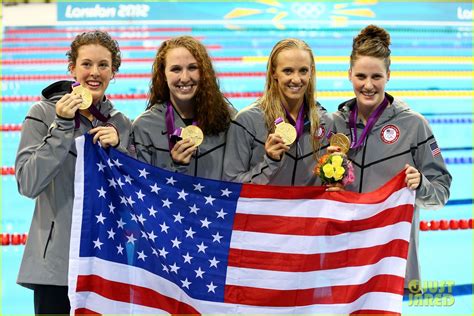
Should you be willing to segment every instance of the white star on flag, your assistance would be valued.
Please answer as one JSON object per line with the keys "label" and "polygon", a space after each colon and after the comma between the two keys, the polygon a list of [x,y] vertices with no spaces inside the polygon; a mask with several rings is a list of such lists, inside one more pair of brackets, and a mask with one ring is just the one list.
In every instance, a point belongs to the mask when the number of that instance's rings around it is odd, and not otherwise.
{"label": "white star on flag", "polygon": [[195,192],[196,191],[202,192],[202,189],[205,187],[203,186],[199,183],[197,184],[193,184]]}
{"label": "white star on flag", "polygon": [[131,184],[132,180],[133,180],[130,175],[124,175],[125,182]]}
{"label": "white star on flag", "polygon": [[149,174],[149,171],[148,173],[144,167],[143,169],[139,170],[141,169],[138,170],[140,174],[139,173],[139,177],[142,177],[146,179],[148,174]]}
{"label": "white star on flag", "polygon": [[228,188],[223,189],[225,190],[221,190],[222,194],[221,196],[224,196],[229,197],[232,192],[229,190],[228,189]]}
{"label": "white star on flag", "polygon": [[113,187],[115,189],[117,185],[117,183],[113,177],[112,179],[108,179],[109,183],[109,187]]}
{"label": "white star on flag", "polygon": [[170,208],[170,207],[172,203],[172,202],[169,201],[169,199],[165,199],[167,200],[162,200],[163,204],[162,207],[165,207]]}
{"label": "white star on flag", "polygon": [[196,274],[196,278],[201,278],[201,279],[203,278],[203,274],[206,272],[200,269],[202,268],[200,267],[196,270],[194,270]]}
{"label": "white star on flag", "polygon": [[221,261],[216,260],[216,259],[214,255],[213,259],[209,260],[210,264],[210,267],[214,267],[213,266],[217,268],[217,264]]}
{"label": "white star on flag", "polygon": [[98,171],[100,172],[104,172],[104,170],[106,166],[103,164],[101,163],[103,162],[100,162],[96,164],[98,167]]}
{"label": "white star on flag", "polygon": [[156,211],[152,205],[149,209],[148,207],[149,215],[150,216],[152,216],[156,218],[155,214],[157,213],[157,209]]}
{"label": "white star on flag", "polygon": [[97,217],[97,222],[95,223],[97,223],[101,222],[99,223],[104,224],[104,220],[107,218],[103,216],[102,213],[103,212],[99,213],[99,215],[95,215],[96,219]]}
{"label": "white star on flag", "polygon": [[118,168],[122,166],[122,165],[119,161],[119,159],[115,159],[117,160],[113,160],[114,165]]}
{"label": "white star on flag", "polygon": [[167,182],[165,183],[168,184],[174,185],[177,181],[173,179],[175,178],[171,177],[170,178],[166,178]]}
{"label": "white star on flag", "polygon": [[102,241],[101,243],[98,237],[97,240],[93,241],[94,245],[94,248],[98,248],[100,250],[102,245],[103,245]]}
{"label": "white star on flag", "polygon": [[226,217],[224,216],[228,214],[222,210],[224,209],[219,210],[221,211],[216,212],[217,214],[217,218],[219,218],[226,219],[223,217]]}
{"label": "white star on flag", "polygon": [[133,244],[134,244],[137,239],[135,238],[134,237],[133,232],[130,236],[126,236],[126,238],[129,240],[126,242]]}
{"label": "white star on flag", "polygon": [[99,190],[98,188],[97,190],[99,194],[98,198],[99,196],[99,198],[102,197],[105,199],[106,198],[105,194],[108,192],[104,190],[102,186]]}
{"label": "white star on flag", "polygon": [[205,204],[208,204],[213,205],[213,201],[216,199],[214,198],[210,195],[206,197],[205,196],[206,201]]}
{"label": "white star on flag", "polygon": [[119,254],[119,253],[123,255],[123,251],[124,249],[120,243],[117,247],[116,245],[117,250],[117,254]]}
{"label": "white star on flag", "polygon": [[178,199],[178,200],[181,199],[186,200],[186,196],[189,194],[185,192],[183,188],[181,191],[177,192],[179,196]]}
{"label": "white star on flag", "polygon": [[159,194],[159,192],[158,191],[162,189],[158,187],[156,182],[154,185],[150,185],[151,191],[153,193]]}
{"label": "white star on flag", "polygon": [[140,191],[136,192],[137,196],[138,199],[142,201],[144,201],[143,197],[147,196],[141,192],[143,191],[139,190]]}
{"label": "white star on flag", "polygon": [[180,267],[176,265],[176,261],[173,265],[170,265],[170,268],[171,272],[175,272],[177,275],[179,268],[180,270]]}
{"label": "white star on flag", "polygon": [[144,261],[146,260],[144,259],[148,256],[146,255],[145,255],[144,251],[140,251],[142,252],[137,252],[138,256],[138,259],[140,259]]}
{"label": "white star on flag", "polygon": [[200,211],[200,208],[196,207],[196,204],[192,205],[194,206],[189,206],[190,210],[190,213],[195,213],[196,215],[199,209]]}
{"label": "white star on flag", "polygon": [[191,259],[192,259],[194,258],[190,256],[188,251],[185,256],[184,254],[183,257],[184,259],[184,263],[188,263],[191,264]]}
{"label": "white star on flag", "polygon": [[188,289],[189,289],[189,285],[193,284],[191,283],[193,282],[189,282],[187,278],[185,280],[181,280],[182,284],[182,287],[184,287]]}
{"label": "white star on flag", "polygon": [[212,292],[215,293],[215,289],[218,287],[214,285],[212,281],[211,283],[206,285],[208,288],[208,292]]}

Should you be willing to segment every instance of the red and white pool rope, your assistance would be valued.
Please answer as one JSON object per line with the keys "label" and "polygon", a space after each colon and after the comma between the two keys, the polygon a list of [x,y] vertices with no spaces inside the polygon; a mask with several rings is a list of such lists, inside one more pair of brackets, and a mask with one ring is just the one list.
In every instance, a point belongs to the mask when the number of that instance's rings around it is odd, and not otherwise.
{"label": "red and white pool rope", "polygon": [[[444,231],[453,230],[465,230],[473,228],[473,218],[469,219],[461,219],[457,220],[453,219],[449,220],[444,220],[421,221],[420,224],[420,231],[436,231],[440,230]],[[16,246],[25,245],[28,237],[28,233],[0,233],[0,242],[1,246]]]}

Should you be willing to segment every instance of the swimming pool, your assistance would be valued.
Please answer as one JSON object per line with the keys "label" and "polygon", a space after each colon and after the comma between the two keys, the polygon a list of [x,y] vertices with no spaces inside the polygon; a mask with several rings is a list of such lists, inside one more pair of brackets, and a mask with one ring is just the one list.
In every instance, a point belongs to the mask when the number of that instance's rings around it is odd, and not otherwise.
{"label": "swimming pool", "polygon": [[[172,36],[189,34],[200,38],[208,47],[219,75],[221,87],[236,108],[241,109],[252,102],[263,89],[266,59],[274,43],[285,37],[297,37],[306,41],[314,49],[317,65],[317,99],[329,111],[335,111],[339,103],[352,96],[350,83],[347,79],[348,57],[352,38],[360,29],[355,27],[320,28],[310,29],[288,28],[284,31],[263,27],[249,27],[244,31],[237,31],[215,25],[201,25],[181,30],[174,25],[144,26],[138,34],[134,28],[121,25],[107,27],[118,40],[123,51],[123,62],[119,74],[108,90],[117,108],[133,119],[145,109],[151,65],[156,48],[163,39]],[[392,78],[387,87],[388,91],[402,98],[415,110],[425,115],[432,127],[453,178],[450,202],[440,211],[422,211],[421,218],[425,221],[472,219],[472,113],[472,28],[433,25],[420,27],[395,26],[387,27],[392,36]],[[33,101],[44,87],[54,80],[67,78],[65,53],[72,38],[82,26],[56,26],[44,28],[8,27],[3,30],[2,73],[2,218],[3,234],[28,233],[34,202],[19,195],[14,178],[7,167],[13,167],[20,134],[18,129]],[[439,313],[472,313],[472,229],[450,229],[434,231],[422,231],[420,244],[423,278],[427,280],[449,280],[455,283],[455,304],[449,307],[423,306],[414,307],[405,301],[404,313],[428,314]],[[24,246],[2,246],[2,313],[20,314],[32,312],[32,292],[14,284]]]}

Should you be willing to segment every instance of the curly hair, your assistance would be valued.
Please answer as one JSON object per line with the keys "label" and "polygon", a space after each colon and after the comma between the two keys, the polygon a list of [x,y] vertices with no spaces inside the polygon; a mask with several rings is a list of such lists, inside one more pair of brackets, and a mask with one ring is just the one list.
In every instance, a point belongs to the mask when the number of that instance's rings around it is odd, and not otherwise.
{"label": "curly hair", "polygon": [[356,61],[360,56],[368,56],[383,59],[388,72],[391,62],[390,58],[391,50],[388,48],[391,43],[389,33],[384,29],[380,27],[373,25],[369,25],[361,30],[359,34],[353,39],[353,47],[352,52],[350,58],[350,63],[351,69]]}
{"label": "curly hair", "polygon": [[271,52],[267,63],[266,80],[263,96],[257,101],[264,113],[266,126],[270,133],[274,131],[275,127],[274,121],[279,117],[285,118],[286,116],[282,105],[280,93],[277,81],[273,77],[276,68],[277,58],[280,53],[285,50],[298,49],[308,52],[311,59],[311,75],[304,98],[309,110],[308,116],[310,120],[311,126],[312,143],[314,152],[317,152],[320,146],[320,142],[316,136],[320,125],[315,93],[315,80],[316,70],[313,53],[310,47],[303,41],[299,39],[287,38],[276,43]]}
{"label": "curly hair", "polygon": [[66,54],[68,58],[68,71],[71,71],[72,67],[75,66],[78,55],[78,51],[81,46],[95,44],[103,46],[111,52],[112,62],[112,69],[113,73],[117,73],[121,64],[121,54],[118,42],[112,38],[107,32],[99,30],[94,30],[92,31],[84,32],[77,35],[70,45],[70,48]]}
{"label": "curly hair", "polygon": [[156,55],[153,65],[147,109],[151,108],[155,104],[168,102],[170,99],[170,91],[165,77],[166,59],[168,51],[172,49],[182,47],[189,51],[197,61],[200,77],[198,88],[193,100],[194,105],[195,119],[206,135],[215,135],[228,129],[231,119],[231,115],[230,110],[232,106],[219,89],[219,83],[212,65],[211,59],[204,45],[194,38],[190,36],[180,36],[164,41],[158,49]]}

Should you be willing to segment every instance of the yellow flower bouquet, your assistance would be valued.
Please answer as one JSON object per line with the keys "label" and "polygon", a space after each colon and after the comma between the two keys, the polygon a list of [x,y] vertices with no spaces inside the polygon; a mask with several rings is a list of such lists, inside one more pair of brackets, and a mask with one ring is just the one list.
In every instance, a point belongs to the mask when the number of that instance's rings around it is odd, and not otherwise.
{"label": "yellow flower bouquet", "polygon": [[326,154],[321,157],[318,162],[313,172],[320,177],[324,185],[329,184],[340,183],[345,186],[351,183],[355,180],[354,174],[354,170],[352,164],[345,154],[338,153],[331,154]]}

